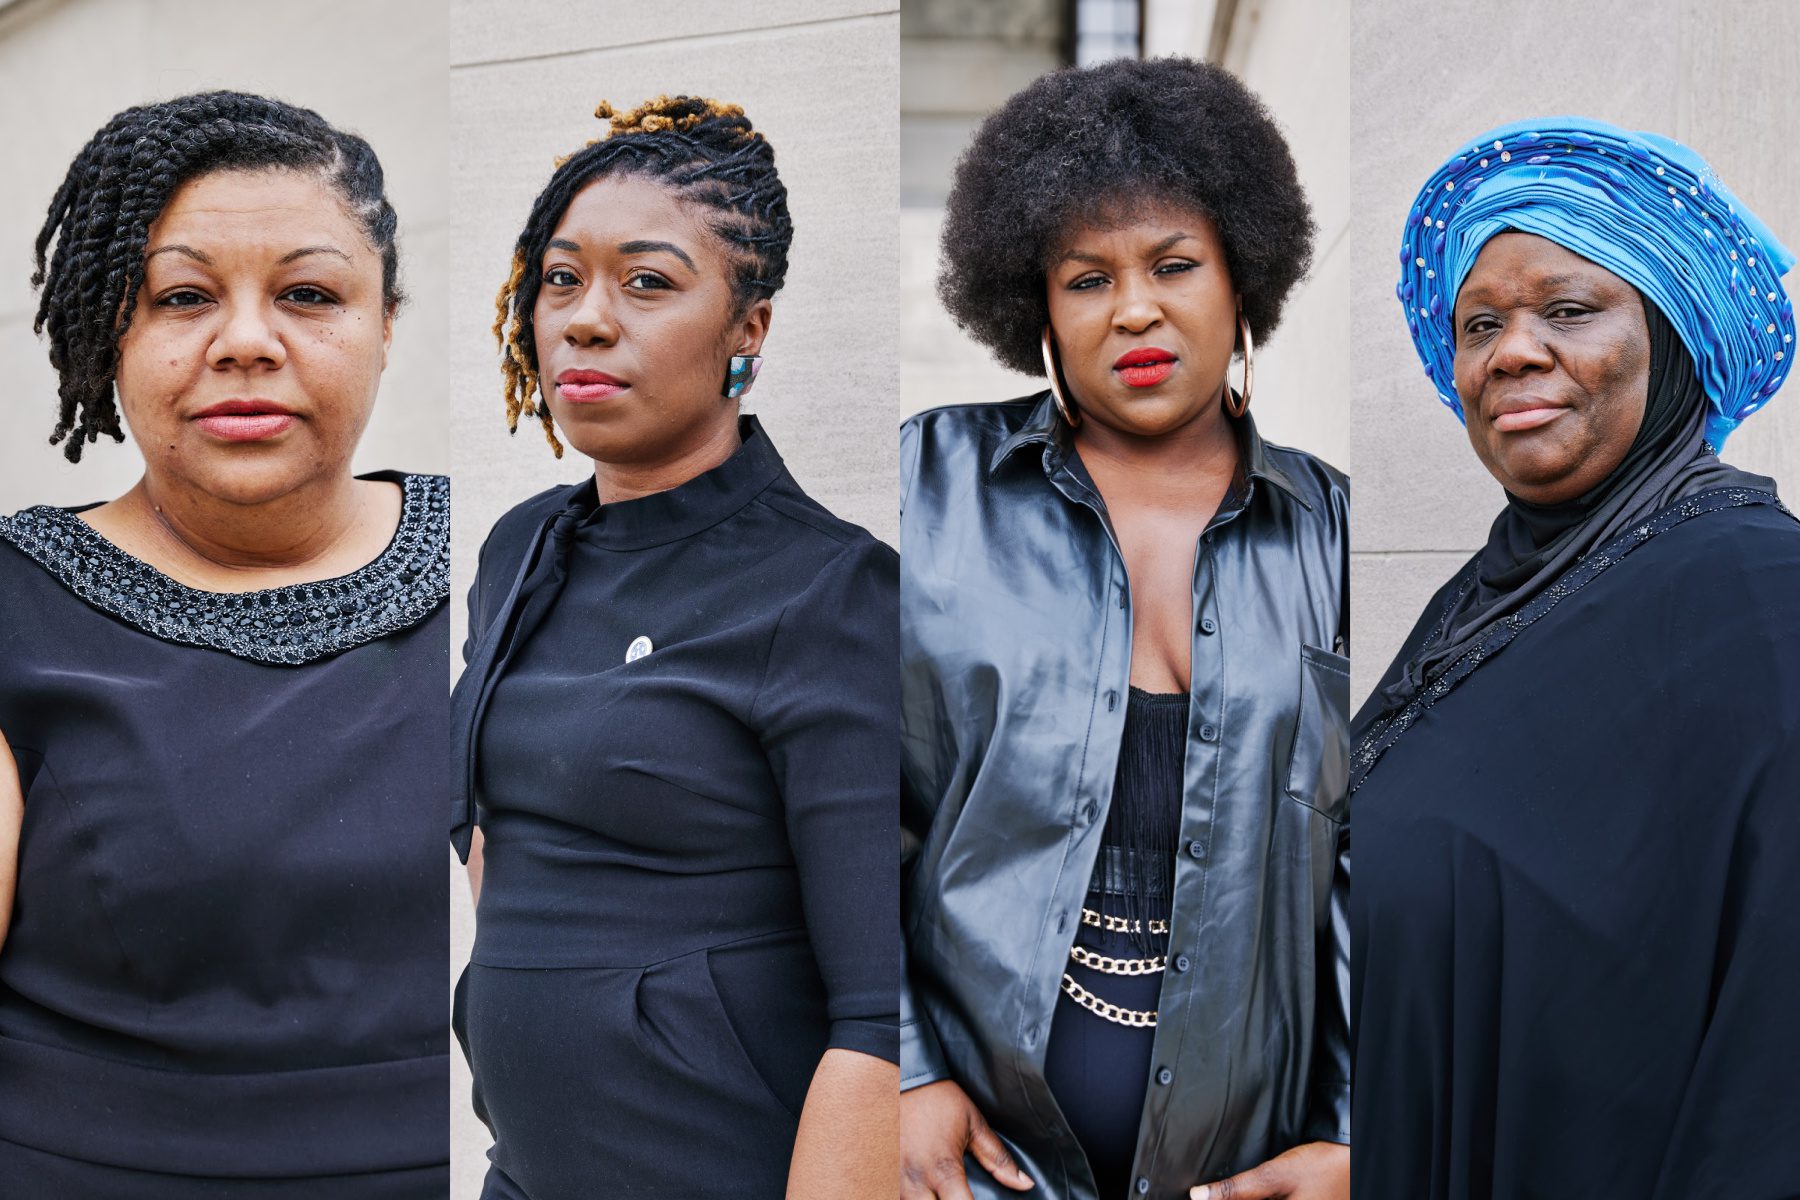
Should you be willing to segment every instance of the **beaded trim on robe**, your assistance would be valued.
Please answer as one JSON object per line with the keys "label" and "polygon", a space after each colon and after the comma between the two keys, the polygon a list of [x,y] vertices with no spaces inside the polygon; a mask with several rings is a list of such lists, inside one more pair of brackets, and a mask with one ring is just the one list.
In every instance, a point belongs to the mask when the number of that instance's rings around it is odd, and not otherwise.
{"label": "beaded trim on robe", "polygon": [[449,598],[449,479],[435,475],[403,475],[403,501],[400,521],[392,540],[379,556],[355,571],[336,578],[243,593],[218,593],[189,588],[113,545],[72,511],[39,505],[0,519],[0,537],[22,551],[88,604],[162,640],[223,651],[240,658],[277,665],[305,665],[421,623]]}
{"label": "beaded trim on robe", "polygon": [[[1549,587],[1516,612],[1498,621],[1490,632],[1449,664],[1416,696],[1399,711],[1375,721],[1352,749],[1349,793],[1355,793],[1388,749],[1414,725],[1420,715],[1470,676],[1483,663],[1502,651],[1516,636],[1556,606],[1658,534],[1705,513],[1756,505],[1771,505],[1787,515],[1794,516],[1772,492],[1734,487],[1706,491],[1680,500],[1651,515],[1604,546],[1580,559]],[[1463,579],[1457,598],[1469,588],[1473,575]],[[1476,563],[1472,562],[1463,570],[1472,572]]]}

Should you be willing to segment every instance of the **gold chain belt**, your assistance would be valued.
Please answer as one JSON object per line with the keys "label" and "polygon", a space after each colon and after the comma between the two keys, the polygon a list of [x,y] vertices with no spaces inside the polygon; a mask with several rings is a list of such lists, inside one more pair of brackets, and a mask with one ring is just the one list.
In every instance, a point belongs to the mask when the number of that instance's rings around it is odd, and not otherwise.
{"label": "gold chain belt", "polygon": [[1074,1001],[1095,1015],[1114,1023],[1133,1028],[1154,1028],[1157,1023],[1158,1012],[1128,1009],[1106,1001],[1094,995],[1077,982],[1069,974],[1063,973],[1061,983],[1062,990]]}
{"label": "gold chain belt", "polygon": [[[1088,1011],[1108,1021],[1132,1028],[1154,1028],[1157,1023],[1157,1011],[1128,1009],[1104,1000],[1086,989],[1065,972],[1061,981],[1062,991]],[[1070,947],[1070,960],[1103,973],[1124,976],[1139,976],[1162,973],[1166,966],[1166,956],[1126,959],[1101,955],[1079,945]],[[1101,914],[1084,906],[1081,918],[1083,924],[1113,932],[1136,933],[1146,928],[1143,921]],[[1152,919],[1147,924],[1151,934],[1168,934],[1168,921]]]}
{"label": "gold chain belt", "polygon": [[1115,958],[1098,954],[1079,944],[1070,947],[1070,959],[1088,968],[1108,974],[1124,976],[1139,976],[1162,973],[1166,966],[1166,956],[1143,958]]}
{"label": "gold chain belt", "polygon": [[[1144,927],[1144,923],[1138,920],[1103,915],[1083,906],[1081,920],[1084,925],[1102,928],[1110,932],[1140,932]],[[1168,934],[1170,924],[1164,920],[1151,919],[1148,923],[1148,931],[1153,934]]]}

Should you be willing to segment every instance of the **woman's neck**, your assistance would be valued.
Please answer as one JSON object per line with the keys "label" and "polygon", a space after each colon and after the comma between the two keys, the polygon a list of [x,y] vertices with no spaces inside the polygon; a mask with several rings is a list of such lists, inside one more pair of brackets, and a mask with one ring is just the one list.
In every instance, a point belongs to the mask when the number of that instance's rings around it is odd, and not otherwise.
{"label": "woman's neck", "polygon": [[1152,438],[1128,434],[1087,419],[1075,431],[1075,444],[1090,475],[1131,480],[1134,492],[1191,493],[1218,496],[1236,473],[1239,455],[1238,440],[1229,422],[1221,411],[1191,422],[1188,426]]}
{"label": "woman's neck", "polygon": [[121,549],[183,583],[205,591],[238,592],[321,580],[347,574],[377,557],[387,545],[400,519],[401,494],[393,485],[341,476],[309,482],[281,495],[250,503],[230,500],[186,486],[168,484],[147,474],[123,497],[82,514],[87,523]]}
{"label": "woman's neck", "polygon": [[737,418],[712,427],[696,441],[662,460],[652,463],[612,463],[595,460],[595,476],[598,500],[603,504],[615,503],[673,489],[726,462],[742,444]]}

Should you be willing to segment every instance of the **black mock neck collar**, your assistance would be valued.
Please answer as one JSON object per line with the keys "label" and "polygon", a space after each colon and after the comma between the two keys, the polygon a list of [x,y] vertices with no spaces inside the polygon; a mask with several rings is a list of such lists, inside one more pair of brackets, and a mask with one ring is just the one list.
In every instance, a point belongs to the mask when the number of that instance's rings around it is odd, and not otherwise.
{"label": "black mock neck collar", "polygon": [[575,536],[584,543],[617,550],[644,549],[688,538],[734,515],[776,480],[785,471],[781,457],[754,416],[739,417],[740,447],[723,463],[669,490],[610,504],[599,504],[596,484],[592,476],[568,490],[561,512],[575,516]]}

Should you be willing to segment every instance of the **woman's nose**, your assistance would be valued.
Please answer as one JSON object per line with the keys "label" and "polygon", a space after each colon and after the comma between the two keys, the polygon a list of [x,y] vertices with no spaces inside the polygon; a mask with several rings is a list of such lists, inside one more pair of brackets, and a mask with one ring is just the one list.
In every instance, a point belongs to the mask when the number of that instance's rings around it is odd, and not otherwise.
{"label": "woman's nose", "polygon": [[1159,323],[1161,319],[1161,308],[1148,281],[1130,273],[1119,280],[1115,292],[1114,324],[1119,329],[1133,333],[1141,333]]}
{"label": "woman's nose", "polygon": [[571,314],[562,331],[565,341],[575,346],[610,345],[618,340],[617,322],[604,288],[596,286],[587,288],[579,304]]}
{"label": "woman's nose", "polygon": [[259,366],[277,369],[285,364],[286,347],[274,327],[268,305],[262,302],[234,303],[227,300],[224,304],[224,318],[207,349],[207,364],[214,368]]}

